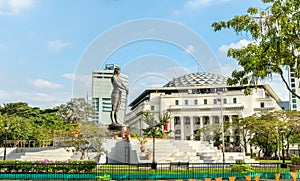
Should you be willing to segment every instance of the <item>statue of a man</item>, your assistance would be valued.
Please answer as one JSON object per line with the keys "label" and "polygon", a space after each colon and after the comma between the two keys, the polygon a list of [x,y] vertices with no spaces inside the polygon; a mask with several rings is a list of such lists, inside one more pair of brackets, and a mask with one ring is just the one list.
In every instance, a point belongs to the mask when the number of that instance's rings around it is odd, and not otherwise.
{"label": "statue of a man", "polygon": [[114,70],[113,77],[112,75],[111,81],[113,88],[111,95],[112,109],[110,116],[111,118],[112,124],[116,123],[117,124],[118,124],[118,120],[117,117],[119,109],[121,104],[122,94],[122,89],[125,90],[127,95],[128,95],[128,89],[123,83],[120,77],[119,78],[120,72],[121,72],[119,67],[116,67]]}

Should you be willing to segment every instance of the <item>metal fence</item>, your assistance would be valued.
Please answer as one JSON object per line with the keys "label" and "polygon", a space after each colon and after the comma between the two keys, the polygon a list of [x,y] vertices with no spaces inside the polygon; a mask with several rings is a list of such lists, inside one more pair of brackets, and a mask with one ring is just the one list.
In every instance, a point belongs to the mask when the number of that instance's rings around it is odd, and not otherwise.
{"label": "metal fence", "polygon": [[[259,163],[247,164],[251,170],[245,170],[241,169],[243,164],[201,163],[175,162],[177,163],[151,163],[129,164],[97,164],[93,169],[79,171],[75,169],[76,165],[64,165],[69,168],[68,170],[60,169],[52,169],[58,167],[55,165],[46,165],[43,170],[25,171],[21,169],[6,169],[10,166],[8,165],[0,167],[0,179],[21,180],[96,180],[98,175],[99,176],[107,175],[114,180],[153,180],[157,179],[159,180],[166,179],[164,180],[179,179],[195,179],[214,178],[221,177],[225,179],[234,176],[238,179],[244,178],[246,175],[250,175],[254,178],[257,174],[262,178],[275,179],[275,174],[280,172],[281,178],[291,178],[290,173],[292,171],[288,165],[280,163]],[[65,166],[61,164],[58,166],[62,168]],[[237,165],[239,169],[235,169]],[[12,167],[16,165],[9,165]]]}

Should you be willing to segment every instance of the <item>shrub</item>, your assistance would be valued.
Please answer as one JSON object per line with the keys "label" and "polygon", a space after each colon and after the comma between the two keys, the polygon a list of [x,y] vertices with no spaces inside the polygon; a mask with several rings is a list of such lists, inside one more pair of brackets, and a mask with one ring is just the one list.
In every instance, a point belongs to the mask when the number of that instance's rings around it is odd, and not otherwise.
{"label": "shrub", "polygon": [[237,164],[244,164],[246,162],[242,159],[237,159],[235,160]]}
{"label": "shrub", "polygon": [[112,177],[111,179],[110,175],[105,174],[102,176],[96,176],[96,179],[101,180],[112,180]]}
{"label": "shrub", "polygon": [[293,155],[291,158],[291,160],[292,164],[296,165],[300,165],[300,156]]}
{"label": "shrub", "polygon": [[238,172],[242,174],[245,174],[250,173],[254,170],[253,169],[250,165],[246,164],[235,164],[231,167],[231,171],[234,172]]}
{"label": "shrub", "polygon": [[36,172],[57,173],[77,173],[90,172],[95,168],[96,168],[97,163],[94,161],[51,161],[47,160],[33,161],[25,161],[7,160],[3,160],[5,161],[0,161],[0,171],[9,173],[14,172]]}

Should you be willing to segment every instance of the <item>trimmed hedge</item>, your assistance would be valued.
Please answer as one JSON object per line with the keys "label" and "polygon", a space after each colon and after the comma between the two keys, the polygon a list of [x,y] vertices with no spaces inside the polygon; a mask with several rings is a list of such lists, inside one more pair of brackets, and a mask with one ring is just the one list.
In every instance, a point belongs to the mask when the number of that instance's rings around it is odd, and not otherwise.
{"label": "trimmed hedge", "polygon": [[6,160],[2,160],[4,161],[0,161],[0,172],[11,173],[19,172],[24,173],[32,172],[39,173],[88,173],[92,172],[92,170],[96,168],[97,164],[95,161],[89,161],[91,160],[83,161],[50,161],[48,160],[30,161]]}

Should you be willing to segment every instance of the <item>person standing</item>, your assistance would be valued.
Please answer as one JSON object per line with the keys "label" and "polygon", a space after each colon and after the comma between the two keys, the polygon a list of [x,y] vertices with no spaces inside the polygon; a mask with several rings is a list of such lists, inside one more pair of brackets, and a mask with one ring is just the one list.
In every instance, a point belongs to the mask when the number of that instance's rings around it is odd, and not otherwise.
{"label": "person standing", "polygon": [[125,90],[127,95],[128,95],[128,89],[123,83],[119,75],[121,71],[119,67],[116,67],[114,70],[113,77],[112,75],[111,81],[113,88],[111,95],[112,109],[110,116],[113,125],[114,123],[119,124],[118,121],[118,112],[121,104],[122,94],[122,90]]}

